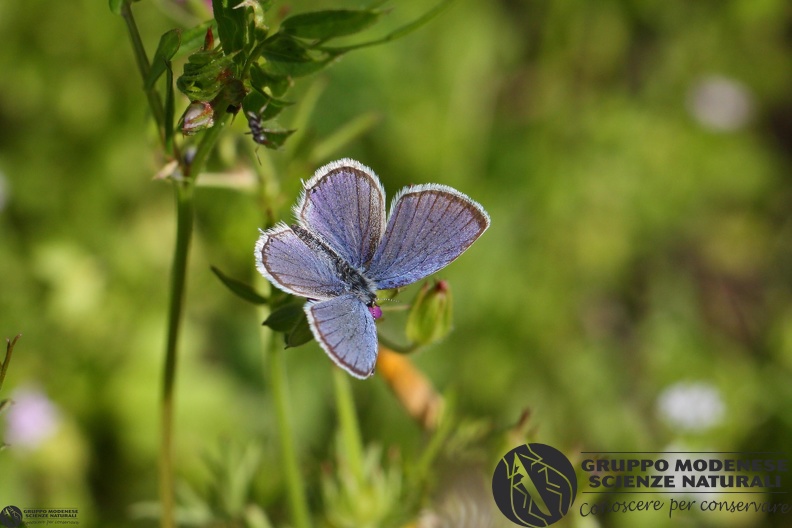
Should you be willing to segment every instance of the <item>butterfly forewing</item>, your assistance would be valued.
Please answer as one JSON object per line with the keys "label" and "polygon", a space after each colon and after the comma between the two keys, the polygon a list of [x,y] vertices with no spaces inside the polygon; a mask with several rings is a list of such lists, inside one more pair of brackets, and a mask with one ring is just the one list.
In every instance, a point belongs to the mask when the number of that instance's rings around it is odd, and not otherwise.
{"label": "butterfly forewing", "polygon": [[383,189],[377,177],[372,170],[353,160],[343,159],[320,168],[310,180],[305,183],[303,194],[294,209],[295,214],[303,227],[321,236],[327,244],[351,265],[359,269],[369,262],[373,256],[384,231],[385,219],[385,198]]}
{"label": "butterfly forewing", "polygon": [[343,295],[332,299],[318,302],[309,301],[305,305],[305,310],[312,332],[322,347],[336,364],[354,376],[362,379],[368,377],[373,373],[377,356],[377,336],[375,322],[367,307],[355,297],[351,295]]}
{"label": "butterfly forewing", "polygon": [[331,299],[346,292],[347,286],[340,277],[332,261],[323,254],[308,247],[295,233],[290,227],[284,224],[279,224],[262,233],[256,245],[255,253],[257,269],[276,286],[286,292],[294,295],[316,299]]}
{"label": "butterfly forewing", "polygon": [[489,217],[481,206],[463,194],[449,187],[433,184],[409,187],[397,195],[393,203],[384,236],[366,272],[367,277],[375,282],[379,289],[387,289],[405,286],[421,279],[445,267],[463,253],[489,226]]}

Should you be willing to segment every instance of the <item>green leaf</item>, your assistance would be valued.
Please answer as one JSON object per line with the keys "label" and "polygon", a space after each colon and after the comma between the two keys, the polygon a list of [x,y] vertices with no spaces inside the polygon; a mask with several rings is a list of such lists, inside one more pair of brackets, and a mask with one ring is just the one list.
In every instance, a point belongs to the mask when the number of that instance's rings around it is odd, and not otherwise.
{"label": "green leaf", "polygon": [[286,76],[272,74],[266,71],[258,64],[253,64],[250,70],[250,78],[251,86],[258,91],[263,92],[265,88],[269,88],[271,94],[276,97],[282,96],[288,90],[291,85],[291,80]]}
{"label": "green leaf", "polygon": [[234,8],[239,4],[241,0],[213,0],[212,3],[214,16],[217,23],[218,35],[224,51],[228,55],[244,50],[247,37],[247,16],[248,12],[246,7]]}
{"label": "green leaf", "polygon": [[357,33],[375,23],[382,14],[376,11],[339,9],[313,12],[295,15],[284,20],[281,24],[281,31],[300,38],[325,40]]}
{"label": "green leaf", "polygon": [[294,129],[265,129],[266,142],[261,143],[264,147],[272,150],[276,150],[280,149],[288,138],[290,136],[297,130]]}
{"label": "green leaf", "polygon": [[215,98],[223,88],[228,76],[227,72],[233,64],[233,57],[224,55],[221,49],[197,51],[190,56],[188,61],[184,66],[184,71],[177,81],[177,88],[192,101],[209,101]]}
{"label": "green leaf", "polygon": [[216,23],[213,19],[188,30],[183,30],[181,36],[181,46],[173,58],[176,59],[187,55],[201,49],[204,43],[207,32],[210,28],[215,32],[217,31]]}
{"label": "green leaf", "polygon": [[439,4],[434,7],[412,22],[400,27],[381,38],[347,46],[339,47],[327,47],[317,48],[329,53],[342,54],[352,50],[383,44],[402,37],[414,31],[427,23],[446,9],[457,0],[442,0]]}
{"label": "green leaf", "polygon": [[267,94],[257,90],[248,94],[243,101],[243,109],[245,113],[250,112],[254,113],[261,121],[267,121],[276,117],[285,108],[292,105],[292,102],[282,100],[271,97]]}
{"label": "green leaf", "polygon": [[267,61],[263,68],[271,75],[285,77],[298,77],[312,74],[326,67],[337,58],[337,54],[322,52],[322,56],[316,57],[310,54],[306,45],[293,36],[279,32],[266,40],[262,47],[262,55]]}
{"label": "green leaf", "polygon": [[312,60],[307,51],[305,45],[293,37],[282,33],[277,33],[264,42],[262,50],[262,54],[268,61],[277,62],[295,63],[304,62],[311,62]]}
{"label": "green leaf", "polygon": [[6,409],[12,402],[10,399],[5,399],[1,401],[0,402],[0,413],[4,412]]}
{"label": "green leaf", "polygon": [[292,62],[270,61],[264,66],[270,73],[276,76],[299,77],[310,75],[318,72],[332,64],[338,57],[334,55],[332,55],[320,60],[311,60],[303,62]]}
{"label": "green leaf", "polygon": [[256,304],[265,304],[269,301],[267,298],[259,293],[251,286],[238,280],[229,277],[222,272],[217,268],[212,265],[211,269],[215,274],[223,283],[228,289],[239,297],[249,302]]}
{"label": "green leaf", "polygon": [[284,333],[284,340],[286,348],[291,348],[296,347],[311,341],[313,337],[303,308],[303,304],[291,302],[273,311],[263,324],[275,331]]}
{"label": "green leaf", "polygon": [[173,29],[163,34],[161,38],[157,49],[153,58],[150,70],[144,85],[146,90],[152,89],[155,83],[164,72],[169,69],[171,60],[180,47],[181,41],[181,31],[178,29]]}
{"label": "green leaf", "polygon": [[303,312],[302,316],[298,321],[293,330],[285,336],[285,342],[286,348],[292,348],[300,346],[313,340],[313,335],[304,312]]}
{"label": "green leaf", "polygon": [[301,317],[305,317],[302,304],[292,302],[274,310],[264,322],[263,325],[268,327],[277,332],[289,332],[293,330]]}

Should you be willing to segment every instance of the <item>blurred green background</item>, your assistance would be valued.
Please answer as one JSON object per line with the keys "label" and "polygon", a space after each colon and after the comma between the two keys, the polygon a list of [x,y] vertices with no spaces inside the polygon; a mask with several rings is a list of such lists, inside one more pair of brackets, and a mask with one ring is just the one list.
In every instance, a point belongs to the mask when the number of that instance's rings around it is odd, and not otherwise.
{"label": "blurred green background", "polygon": [[[320,164],[347,155],[375,168],[391,197],[404,184],[431,182],[451,185],[484,204],[493,226],[463,257],[438,275],[454,288],[455,330],[448,338],[412,359],[441,392],[455,395],[457,413],[496,429],[510,427],[530,408],[530,439],[555,446],[575,461],[580,450],[707,449],[721,451],[784,451],[792,441],[792,177],[792,10],[787,0],[535,2],[461,0],[417,33],[387,45],[351,53],[317,78],[298,81],[293,100],[314,89],[321,96],[305,131],[308,144],[361,115],[377,115],[377,124],[360,139],[320,160],[296,156],[284,171],[277,216],[286,218],[299,186]],[[12,447],[0,453],[0,506],[79,508],[82,526],[149,526],[154,522],[134,519],[132,505],[156,501],[160,379],[174,222],[173,194],[168,183],[151,179],[162,164],[123,22],[100,1],[0,2],[0,334],[22,334],[0,397],[17,400],[0,425]],[[283,488],[271,398],[264,373],[259,312],[229,294],[209,270],[212,264],[243,280],[254,281],[253,246],[264,217],[251,194],[232,189],[200,189],[177,391],[177,469],[183,482],[206,482],[206,454],[227,450],[227,445],[256,445],[262,459],[250,497],[283,526]],[[309,481],[319,479],[336,427],[330,362],[314,342],[286,353],[298,451]],[[364,440],[411,457],[427,440],[377,375],[354,385]],[[133,7],[150,54],[164,30],[195,21],[177,4],[144,0]],[[224,140],[213,168],[244,173],[256,162],[245,153],[244,120],[238,118]],[[782,526],[785,517],[691,513],[677,518],[674,525]],[[668,518],[624,515],[582,519],[573,511],[561,526],[667,526]],[[372,36],[418,17],[429,6],[412,0],[398,2]],[[286,5],[294,12],[356,4],[302,0]],[[502,450],[491,448],[481,473],[484,484]],[[261,152],[266,164],[284,168],[283,152]],[[21,432],[11,419],[23,410],[31,423]],[[286,127],[301,112],[299,103],[279,119]],[[315,490],[308,499],[320,510]]]}

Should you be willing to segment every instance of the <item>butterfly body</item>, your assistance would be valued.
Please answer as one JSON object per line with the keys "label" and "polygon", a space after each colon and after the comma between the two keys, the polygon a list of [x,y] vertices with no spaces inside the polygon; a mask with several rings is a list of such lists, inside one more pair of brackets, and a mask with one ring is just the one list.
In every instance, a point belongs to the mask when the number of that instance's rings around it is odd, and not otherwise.
{"label": "butterfly body", "polygon": [[373,373],[377,356],[377,337],[375,321],[383,314],[376,302],[376,290],[402,287],[418,281],[446,266],[464,252],[489,226],[489,217],[480,205],[455,189],[435,184],[411,186],[397,193],[386,218],[384,189],[372,170],[354,160],[343,159],[318,169],[313,177],[304,184],[304,190],[294,209],[298,223],[291,226],[280,223],[261,233],[255,252],[257,268],[273,285],[288,293],[309,299],[303,307],[314,336],[333,361],[355,377],[366,378]]}
{"label": "butterfly body", "polygon": [[376,285],[365,277],[360,270],[355,268],[341,257],[324,242],[314,234],[298,225],[290,225],[293,232],[310,248],[320,254],[324,255],[335,269],[341,282],[346,286],[346,293],[352,294],[359,300],[369,307],[374,306],[376,299]]}

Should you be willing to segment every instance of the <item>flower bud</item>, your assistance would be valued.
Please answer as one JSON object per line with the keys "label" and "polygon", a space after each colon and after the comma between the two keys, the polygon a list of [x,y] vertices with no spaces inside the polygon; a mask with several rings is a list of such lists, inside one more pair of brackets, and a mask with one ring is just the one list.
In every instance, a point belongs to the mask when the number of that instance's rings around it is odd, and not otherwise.
{"label": "flower bud", "polygon": [[185,111],[181,119],[181,130],[184,135],[193,135],[205,129],[210,128],[214,125],[214,110],[209,102],[196,101],[191,103]]}
{"label": "flower bud", "polygon": [[413,303],[409,312],[406,327],[406,334],[411,343],[418,345],[427,345],[435,342],[443,338],[450,332],[452,323],[452,303],[450,287],[447,282],[441,280],[431,284],[427,282],[422,286]]}

